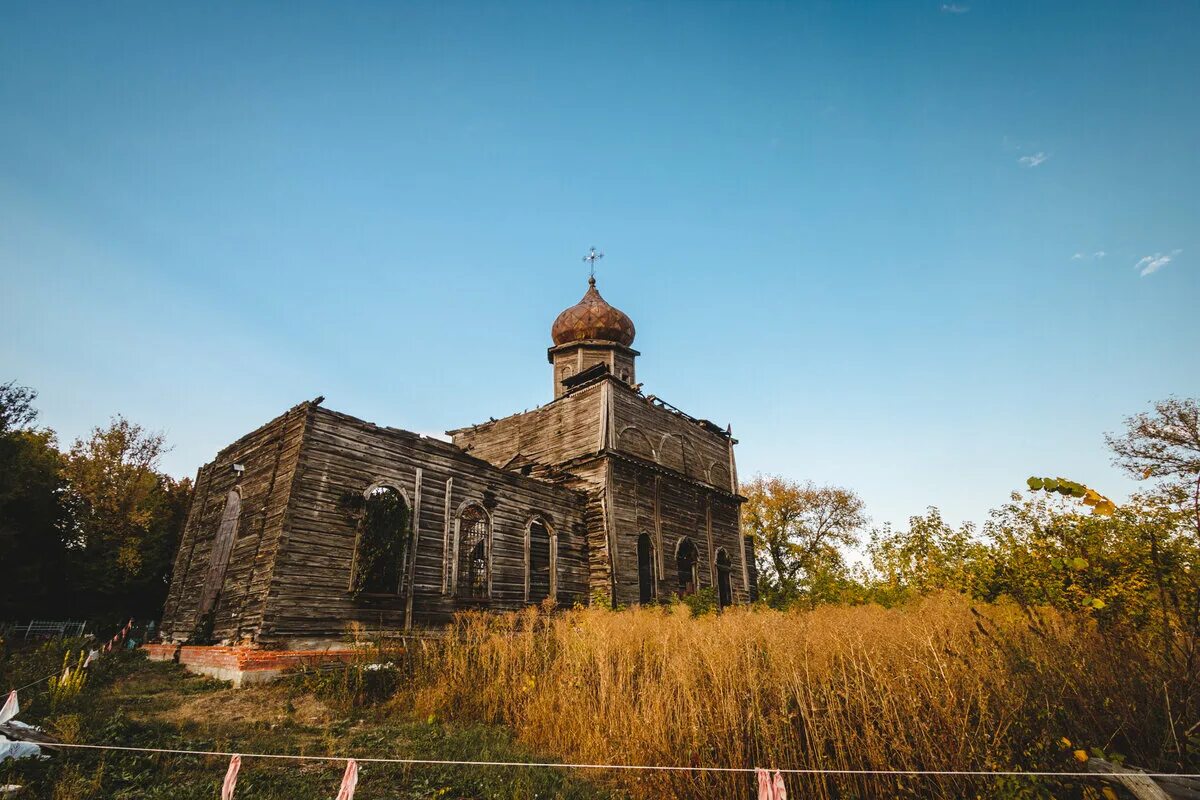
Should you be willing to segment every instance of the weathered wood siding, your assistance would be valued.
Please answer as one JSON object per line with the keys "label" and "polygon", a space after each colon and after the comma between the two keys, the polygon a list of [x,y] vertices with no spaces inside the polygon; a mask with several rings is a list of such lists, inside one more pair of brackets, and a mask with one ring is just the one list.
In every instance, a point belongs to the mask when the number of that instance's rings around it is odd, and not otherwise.
{"label": "weathered wood siding", "polygon": [[620,382],[613,382],[613,426],[616,433],[615,450],[646,458],[697,481],[709,484],[725,492],[736,493],[731,474],[731,457],[728,437],[708,430],[699,423],[656,405]]}
{"label": "weathered wood siding", "polygon": [[637,538],[645,532],[654,544],[655,581],[659,600],[669,598],[678,588],[677,551],[682,538],[690,538],[699,552],[699,589],[712,588],[716,585],[715,559],[717,550],[723,548],[729,555],[732,569],[731,587],[734,603],[747,602],[749,594],[743,576],[743,551],[738,522],[738,500],[734,497],[641,463],[618,457],[612,459],[612,481],[610,488],[613,498],[616,549],[614,561],[616,568],[616,601],[621,604],[637,603],[639,598],[639,580],[637,556]]}
{"label": "weathered wood siding", "polygon": [[536,463],[557,465],[578,457],[596,453],[604,447],[601,441],[602,381],[582,387],[535,410],[451,432],[453,443],[475,456],[502,468],[515,456],[519,454]]}
{"label": "weathered wood siding", "polygon": [[455,442],[500,467],[518,457],[558,467],[573,476],[575,486],[590,493],[587,518],[589,579],[592,599],[611,603],[615,584],[616,603],[634,602],[638,599],[637,536],[645,530],[655,544],[659,598],[676,591],[675,549],[683,536],[691,536],[700,553],[699,574],[702,588],[715,586],[715,552],[722,547],[730,556],[731,588],[735,603],[748,600],[752,575],[740,531],[735,465],[730,438],[656,404],[616,378],[605,377],[579,388],[538,410],[453,432]]}
{"label": "weathered wood siding", "polygon": [[[556,587],[559,604],[571,604],[587,597],[587,575],[583,495],[568,488],[495,467],[447,443],[397,429],[381,427],[325,409],[314,409],[307,431],[292,492],[289,520],[277,559],[262,634],[264,640],[306,637],[318,638],[340,635],[352,621],[373,629],[396,630],[406,625],[407,597],[355,599],[349,591],[356,532],[354,521],[343,507],[344,496],[365,493],[371,486],[386,485],[402,490],[415,514],[416,561],[412,585],[412,621],[418,625],[444,623],[455,610],[468,607],[517,608],[525,603],[525,529],[535,514],[546,518],[557,537]],[[487,507],[491,520],[491,595],[487,601],[461,599],[444,592],[448,543],[453,551],[454,518],[468,501]]]}
{"label": "weathered wood siding", "polygon": [[[216,639],[232,641],[254,637],[258,630],[286,512],[288,496],[311,404],[303,403],[221,450],[213,461],[199,469],[192,503],[181,538],[162,621],[162,634],[165,639],[179,641],[190,637],[200,621],[198,606],[212,555],[212,550],[229,493],[236,488],[241,494],[241,508],[233,545],[215,605],[213,634]],[[246,470],[239,475],[233,468],[235,464],[242,464]]]}

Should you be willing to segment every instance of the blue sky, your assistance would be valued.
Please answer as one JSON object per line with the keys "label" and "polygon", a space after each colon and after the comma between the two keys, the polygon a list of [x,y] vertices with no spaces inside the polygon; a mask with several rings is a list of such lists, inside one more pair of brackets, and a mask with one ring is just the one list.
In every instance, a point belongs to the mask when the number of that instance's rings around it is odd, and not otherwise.
{"label": "blue sky", "polygon": [[734,425],[742,477],[762,471],[854,487],[876,523],[899,522],[936,504],[953,520],[980,520],[1031,473],[1065,475],[1121,497],[1133,486],[1110,466],[1101,435],[1157,398],[1200,394],[1200,89],[1200,5],[1193,3],[962,2],[412,4],[5,4],[0,22],[0,375],[38,388],[43,419],[67,441],[118,412],[169,436],[168,471],[189,476],[222,446],[299,401],[323,394],[328,406],[385,424],[432,432],[532,407],[550,399],[549,323],[586,288],[582,256],[593,243],[607,253],[598,273],[601,292],[636,321],[644,387],[695,415]]}

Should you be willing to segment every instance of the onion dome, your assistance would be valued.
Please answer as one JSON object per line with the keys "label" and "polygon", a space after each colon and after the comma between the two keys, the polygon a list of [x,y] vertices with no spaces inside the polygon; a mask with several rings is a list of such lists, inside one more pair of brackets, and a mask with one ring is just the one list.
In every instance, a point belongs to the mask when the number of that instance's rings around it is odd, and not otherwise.
{"label": "onion dome", "polygon": [[628,316],[605,301],[595,287],[595,277],[589,277],[589,288],[579,303],[561,312],[553,323],[552,338],[556,346],[580,341],[597,340],[617,343],[629,347],[635,339],[635,326]]}

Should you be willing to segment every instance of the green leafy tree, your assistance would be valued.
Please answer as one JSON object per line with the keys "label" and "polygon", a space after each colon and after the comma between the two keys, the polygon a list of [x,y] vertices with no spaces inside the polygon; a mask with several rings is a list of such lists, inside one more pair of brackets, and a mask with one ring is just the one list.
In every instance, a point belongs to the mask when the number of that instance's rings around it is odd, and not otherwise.
{"label": "green leafy tree", "polygon": [[858,533],[867,522],[863,501],[853,491],[838,487],[793,482],[777,476],[758,476],[741,488],[747,499],[742,508],[743,529],[754,537],[760,593],[767,602],[779,606],[804,598],[815,601],[835,590],[848,574],[842,549],[858,544]]}
{"label": "green leafy tree", "polygon": [[176,481],[158,471],[158,463],[165,450],[163,435],[150,432],[118,415],[108,426],[95,428],[88,438],[76,440],[65,458],[63,473],[67,481],[67,496],[72,515],[69,540],[74,581],[81,599],[95,612],[116,615],[157,615],[165,595],[173,557],[191,495],[190,480]]}
{"label": "green leafy tree", "polygon": [[925,515],[910,517],[907,530],[895,530],[888,524],[872,532],[867,550],[868,558],[873,575],[873,598],[887,605],[936,590],[948,590],[975,596],[985,592],[991,578],[993,563],[988,545],[976,537],[972,526],[967,523],[956,529],[945,523],[938,508],[930,507]]}
{"label": "green leafy tree", "polygon": [[64,481],[60,473],[62,462],[53,431],[35,427],[37,412],[33,404],[37,392],[10,382],[0,385],[0,565],[4,565],[4,589],[0,593],[0,619],[21,619],[36,615],[58,616],[69,611],[69,599],[61,591],[67,554],[63,539],[66,517],[63,501]]}
{"label": "green leafy tree", "polygon": [[1142,412],[1125,419],[1126,429],[1123,434],[1108,434],[1105,440],[1115,456],[1113,462],[1138,479],[1158,478],[1190,489],[1196,534],[1200,537],[1200,400],[1194,399],[1169,398],[1155,403],[1153,413]]}

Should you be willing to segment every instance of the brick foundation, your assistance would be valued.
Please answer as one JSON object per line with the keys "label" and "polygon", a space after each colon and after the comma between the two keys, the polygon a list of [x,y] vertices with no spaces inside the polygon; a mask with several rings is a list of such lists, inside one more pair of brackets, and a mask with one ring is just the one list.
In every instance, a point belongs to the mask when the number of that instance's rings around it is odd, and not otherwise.
{"label": "brick foundation", "polygon": [[337,661],[352,661],[359,653],[356,649],[332,648],[317,650],[266,650],[252,647],[218,646],[200,646],[165,644],[147,644],[142,646],[150,660],[174,661],[178,652],[178,662],[190,671],[230,682],[237,688],[248,685],[267,682],[278,677],[288,669],[306,665],[315,665]]}

